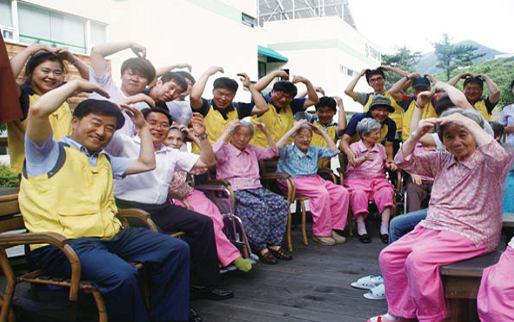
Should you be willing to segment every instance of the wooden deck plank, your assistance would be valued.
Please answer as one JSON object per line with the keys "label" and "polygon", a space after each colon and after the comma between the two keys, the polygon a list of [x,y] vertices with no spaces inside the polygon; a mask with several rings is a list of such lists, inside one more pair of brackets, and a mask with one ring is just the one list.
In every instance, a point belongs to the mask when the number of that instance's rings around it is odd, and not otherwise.
{"label": "wooden deck plank", "polygon": [[[373,224],[368,228],[373,238],[373,243],[364,245],[352,236],[346,244],[334,246],[321,246],[315,243],[305,246],[301,243],[301,231],[299,226],[293,232],[293,239],[295,243],[294,259],[290,261],[282,261],[277,265],[256,264],[249,273],[231,272],[223,275],[222,288],[234,289],[235,298],[224,301],[197,300],[192,302],[192,306],[197,310],[206,322],[333,322],[347,322],[364,321],[371,316],[385,312],[387,308],[386,300],[376,301],[364,299],[363,294],[367,291],[354,289],[349,284],[362,276],[380,273],[378,262],[379,251],[385,247],[378,238],[378,225]],[[28,285],[20,284],[15,295],[21,300],[15,302],[27,308],[22,321],[38,321],[43,311],[48,310],[45,315],[55,316],[60,314],[59,321],[67,321],[67,310],[66,292],[44,290],[39,297],[45,301],[52,297],[51,305],[45,305],[40,302],[32,303]],[[88,310],[88,315],[82,321],[95,321],[96,308],[88,295],[83,295],[85,301],[81,301],[81,311]],[[53,309],[56,304],[62,304],[62,314]],[[311,227],[309,226],[309,237],[311,237]]]}

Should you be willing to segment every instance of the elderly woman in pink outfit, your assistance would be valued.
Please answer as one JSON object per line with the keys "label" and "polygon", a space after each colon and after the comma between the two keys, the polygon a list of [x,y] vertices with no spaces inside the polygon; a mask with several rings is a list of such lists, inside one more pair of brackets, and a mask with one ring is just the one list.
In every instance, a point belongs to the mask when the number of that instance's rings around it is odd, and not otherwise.
{"label": "elderly woman in pink outfit", "polygon": [[385,147],[379,143],[381,124],[377,121],[371,118],[366,118],[358,123],[356,130],[362,140],[349,145],[356,158],[354,165],[349,164],[345,175],[344,185],[350,193],[350,201],[353,212],[357,222],[358,234],[360,241],[364,243],[370,243],[371,239],[367,233],[364,221],[368,213],[368,202],[373,201],[377,206],[382,217],[382,221],[380,229],[380,234],[382,242],[387,244],[389,239],[388,230],[388,225],[391,212],[394,207],[394,202],[393,198],[394,192],[393,185],[386,179],[385,172],[385,167],[387,158]]}
{"label": "elderly woman in pink outfit", "polygon": [[[228,240],[223,231],[224,224],[222,215],[216,205],[200,191],[196,190],[187,184],[186,180],[187,172],[183,171],[175,171],[169,188],[170,194],[170,199],[177,205],[187,207],[180,199],[185,199],[193,209],[195,211],[211,218],[212,219],[218,256],[220,262],[224,267],[233,264],[240,270],[246,272],[250,271],[252,267],[251,263],[242,257],[240,251]],[[199,141],[190,130],[183,126],[174,124],[170,128],[165,144],[175,149],[180,149],[186,138],[191,141],[199,143]]]}
{"label": "elderly woman in pink outfit", "polygon": [[[396,164],[405,171],[433,177],[434,181],[427,218],[419,223],[413,231],[387,247],[381,252],[379,260],[383,276],[388,304],[388,313],[371,318],[367,322],[410,321],[416,318],[421,322],[439,322],[445,320],[448,316],[439,269],[440,266],[475,257],[494,250],[498,245],[500,239],[503,190],[506,176],[514,156],[506,152],[502,146],[483,130],[483,120],[476,111],[456,108],[443,113],[439,119],[424,119],[402,147],[395,159]],[[438,135],[450,153],[442,152],[419,154],[413,151],[419,139],[437,125],[439,126]]]}
{"label": "elderly woman in pink outfit", "polygon": [[485,322],[514,322],[514,238],[512,238],[508,246],[501,256],[498,263],[485,269],[484,269],[477,298],[477,305],[480,321]]}

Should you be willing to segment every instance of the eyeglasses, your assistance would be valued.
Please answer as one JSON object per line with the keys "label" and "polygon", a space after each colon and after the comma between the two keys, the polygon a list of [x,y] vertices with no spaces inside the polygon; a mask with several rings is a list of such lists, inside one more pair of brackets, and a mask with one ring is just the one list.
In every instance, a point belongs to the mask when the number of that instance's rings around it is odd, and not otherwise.
{"label": "eyeglasses", "polygon": [[382,81],[385,79],[382,77],[376,77],[378,78],[373,78],[369,80],[369,83],[373,83]]}

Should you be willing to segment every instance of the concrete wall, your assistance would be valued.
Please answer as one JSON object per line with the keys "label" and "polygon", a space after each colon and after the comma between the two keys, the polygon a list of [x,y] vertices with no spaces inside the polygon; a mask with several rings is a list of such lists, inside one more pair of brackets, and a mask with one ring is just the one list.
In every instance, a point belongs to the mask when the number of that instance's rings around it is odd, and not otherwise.
{"label": "concrete wall", "polygon": [[[379,65],[380,61],[372,58],[366,54],[366,46],[374,46],[363,35],[340,19],[336,17],[324,17],[320,18],[301,19],[284,21],[268,22],[264,24],[268,40],[268,46],[288,58],[289,62],[282,67],[290,69],[291,74],[299,74],[310,79],[314,85],[323,87],[328,95],[338,95],[344,99],[346,110],[351,112],[362,111],[362,107],[344,94],[344,89],[354,76],[348,76],[345,70],[341,70],[342,65],[358,73],[365,68],[372,68]],[[365,81],[361,81],[355,89],[359,91],[372,91]]]}
{"label": "concrete wall", "polygon": [[[325,89],[328,95],[338,95],[344,98],[348,111],[359,111],[361,107],[343,94],[344,88],[351,79],[341,67],[342,66],[358,72],[362,69],[378,66],[380,62],[366,55],[366,46],[371,44],[363,35],[337,17],[330,17],[294,20],[265,23],[263,28],[244,25],[241,21],[242,12],[256,18],[257,12],[256,0],[96,0],[80,1],[58,0],[30,0],[24,2],[33,4],[107,24],[107,41],[133,40],[147,47],[147,57],[157,66],[183,62],[193,65],[193,75],[197,78],[210,66],[219,65],[225,68],[225,76],[237,78],[236,73],[245,72],[255,81],[258,75],[258,62],[257,45],[269,47],[277,51],[289,59],[287,64],[280,63],[268,64],[268,71],[278,68],[289,68],[292,74],[303,75]],[[119,81],[119,70],[122,62],[133,55],[129,49],[109,57],[112,64],[114,80]],[[240,90],[235,100],[248,100],[250,96],[249,92]],[[371,90],[364,81],[359,83],[357,90],[366,91]],[[212,80],[205,91],[208,97],[212,87]]]}

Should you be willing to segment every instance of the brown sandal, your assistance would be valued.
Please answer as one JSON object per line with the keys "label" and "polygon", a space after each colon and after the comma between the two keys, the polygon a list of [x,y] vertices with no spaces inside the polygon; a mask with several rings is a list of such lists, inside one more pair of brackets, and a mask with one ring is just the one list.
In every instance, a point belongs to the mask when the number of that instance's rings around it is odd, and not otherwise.
{"label": "brown sandal", "polygon": [[278,264],[277,258],[269,251],[263,254],[259,252],[258,255],[259,258],[261,263],[266,264],[273,265]]}
{"label": "brown sandal", "polygon": [[283,260],[292,260],[293,258],[293,256],[287,252],[285,251],[283,247],[281,247],[277,250],[275,250],[271,248],[268,248],[269,250],[273,255],[275,257],[278,259]]}

